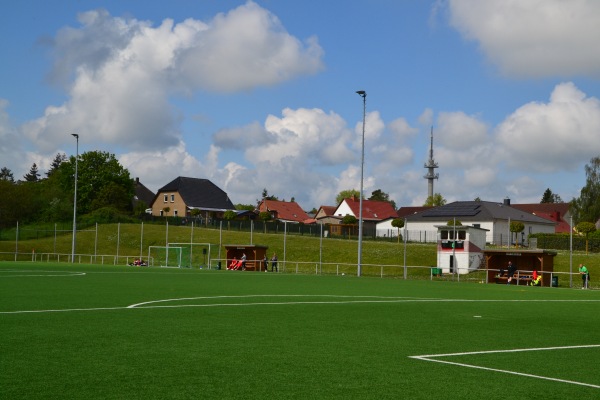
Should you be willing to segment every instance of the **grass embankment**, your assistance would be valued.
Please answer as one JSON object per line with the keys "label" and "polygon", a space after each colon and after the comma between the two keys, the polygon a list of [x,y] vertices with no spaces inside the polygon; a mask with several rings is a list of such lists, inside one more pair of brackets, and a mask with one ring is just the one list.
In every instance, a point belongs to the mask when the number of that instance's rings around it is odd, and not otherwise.
{"label": "grass embankment", "polygon": [[[167,242],[172,243],[182,242],[211,243],[210,259],[225,258],[224,248],[219,249],[219,244],[225,245],[236,244],[244,245],[255,244],[268,246],[268,254],[277,253],[282,261],[285,247],[285,257],[288,262],[322,263],[357,264],[357,240],[325,238],[295,234],[291,231],[284,237],[283,233],[243,232],[236,230],[221,230],[201,227],[152,225],[128,224],[107,224],[98,226],[97,236],[94,228],[77,232],[76,254],[114,255],[135,257],[148,255],[148,246],[164,246]],[[18,246],[18,253],[52,253],[71,254],[72,237],[69,231],[54,237],[41,238],[36,240],[0,241],[0,253],[13,253]],[[362,265],[404,265],[404,243],[363,240]],[[554,271],[559,272],[569,272],[572,264],[573,272],[577,272],[577,268],[580,263],[587,265],[593,279],[600,274],[600,254],[576,252],[571,256],[568,251],[560,251],[554,260]],[[406,247],[406,266],[435,266],[437,263],[436,244],[409,243]]]}

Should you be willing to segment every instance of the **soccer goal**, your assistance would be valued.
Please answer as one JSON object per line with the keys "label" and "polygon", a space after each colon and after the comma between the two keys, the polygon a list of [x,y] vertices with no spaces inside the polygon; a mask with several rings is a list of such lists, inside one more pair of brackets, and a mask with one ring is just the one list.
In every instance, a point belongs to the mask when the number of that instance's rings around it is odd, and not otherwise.
{"label": "soccer goal", "polygon": [[171,246],[148,246],[148,262],[149,266],[157,266],[164,267],[179,268],[182,266],[182,262],[184,250],[185,249],[181,247]]}
{"label": "soccer goal", "polygon": [[211,243],[169,243],[167,247],[177,247],[182,249],[181,267],[186,267],[190,268],[195,267],[206,268],[210,268]]}

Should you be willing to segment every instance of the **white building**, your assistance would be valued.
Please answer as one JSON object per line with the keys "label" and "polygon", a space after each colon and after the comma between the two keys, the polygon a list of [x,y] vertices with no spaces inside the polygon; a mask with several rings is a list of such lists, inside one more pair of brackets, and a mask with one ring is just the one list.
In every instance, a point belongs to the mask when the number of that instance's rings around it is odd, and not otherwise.
{"label": "white building", "polygon": [[437,258],[437,268],[441,269],[443,273],[455,273],[464,274],[477,269],[481,266],[484,257],[483,253],[486,243],[486,236],[487,230],[470,226],[458,226],[440,225],[436,226],[438,233]]}
{"label": "white building", "polygon": [[[486,242],[498,245],[519,244],[527,244],[529,235],[533,233],[554,233],[556,222],[537,216],[510,206],[510,201],[506,200],[502,203],[482,201],[460,201],[429,209],[406,217],[406,228],[408,232],[408,240],[415,240],[411,238],[426,235],[428,241],[438,240],[436,234],[438,225],[447,225],[449,221],[458,220],[463,224],[486,230]],[[524,224],[524,231],[517,234],[510,232],[510,222],[520,222]]]}

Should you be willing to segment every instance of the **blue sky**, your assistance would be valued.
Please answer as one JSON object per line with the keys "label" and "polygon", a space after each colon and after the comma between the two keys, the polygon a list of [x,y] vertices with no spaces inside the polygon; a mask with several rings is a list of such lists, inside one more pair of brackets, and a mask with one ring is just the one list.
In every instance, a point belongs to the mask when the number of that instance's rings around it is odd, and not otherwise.
{"label": "blue sky", "polygon": [[365,196],[379,188],[400,206],[422,205],[427,195],[426,169],[432,125],[434,132],[434,157],[439,166],[434,191],[449,201],[479,199],[491,201],[539,202],[547,187],[567,201],[578,195],[585,182],[584,165],[600,153],[600,44],[600,2],[591,0],[555,1],[459,0],[437,1],[349,0],[342,3],[318,0],[212,1],[71,1],[52,2],[32,0],[5,5],[0,20],[0,167],[8,167],[19,180],[35,162],[43,174],[57,153],[75,154],[74,132],[80,134],[79,151],[108,151],[153,191],[180,175],[209,179],[226,191],[234,203],[254,204],[264,190],[285,200],[293,198],[306,210],[332,204],[341,190],[359,189],[363,103],[356,90],[367,91],[364,180]]}

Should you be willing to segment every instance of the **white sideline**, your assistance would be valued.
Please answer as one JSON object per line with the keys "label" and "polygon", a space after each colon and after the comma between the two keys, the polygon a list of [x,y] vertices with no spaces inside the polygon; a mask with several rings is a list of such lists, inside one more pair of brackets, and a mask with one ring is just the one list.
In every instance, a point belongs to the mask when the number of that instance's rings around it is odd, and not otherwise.
{"label": "white sideline", "polygon": [[[43,313],[90,311],[96,311],[130,309],[171,308],[196,307],[215,307],[220,306],[224,307],[241,306],[276,305],[321,304],[349,304],[372,303],[399,303],[422,302],[500,302],[504,303],[513,301],[522,302],[600,302],[600,299],[560,300],[544,299],[546,300],[508,300],[504,299],[500,300],[449,299],[437,298],[399,297],[371,296],[329,295],[320,294],[318,295],[251,295],[229,296],[210,296],[166,299],[156,300],[133,304],[128,306],[61,309],[29,310],[0,311],[0,315],[5,314],[34,313]],[[277,302],[211,303],[206,304],[155,305],[159,303],[206,299],[245,298],[258,298],[261,297],[273,298],[280,297],[296,298],[300,297],[311,298],[344,298],[353,300],[305,301]],[[417,357],[427,357],[425,356],[414,356]]]}
{"label": "white sideline", "polygon": [[518,349],[499,350],[481,351],[443,354],[437,354],[413,356],[408,356],[411,358],[425,361],[441,363],[489,371],[497,372],[540,379],[589,387],[593,388],[600,389],[600,385],[596,385],[587,383],[542,376],[512,371],[474,365],[435,359],[438,357],[446,357],[472,355],[500,353],[521,352],[536,351],[557,350],[587,348],[595,348],[600,347],[600,343],[595,345],[582,345],[570,346],[552,347],[540,348]]}
{"label": "white sideline", "polygon": [[[85,272],[69,271],[54,271],[32,270],[10,270],[4,269],[0,271],[0,278],[28,277],[57,277],[80,276],[85,276],[86,274]],[[31,274],[13,275],[10,274],[15,272],[24,273],[32,272],[33,273],[38,273],[35,275]],[[48,274],[43,274],[44,272],[48,272]]]}

